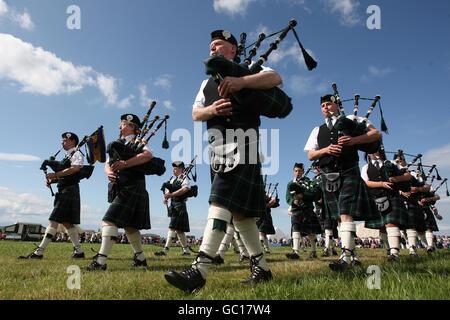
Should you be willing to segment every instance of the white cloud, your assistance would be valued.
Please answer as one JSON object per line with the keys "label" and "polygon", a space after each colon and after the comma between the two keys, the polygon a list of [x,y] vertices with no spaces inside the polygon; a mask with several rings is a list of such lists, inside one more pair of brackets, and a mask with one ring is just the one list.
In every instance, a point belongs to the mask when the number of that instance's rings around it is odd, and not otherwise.
{"label": "white cloud", "polygon": [[[28,216],[33,215],[49,215],[52,209],[52,205],[51,201],[41,199],[32,194],[28,193],[24,193],[18,194],[5,187],[0,186],[0,216],[8,215],[9,220],[21,220],[27,219]],[[4,221],[6,217],[2,217],[2,221]]]}
{"label": "white cloud", "polygon": [[5,1],[4,0],[0,0],[0,17],[4,16],[8,11],[8,7]]}
{"label": "white cloud", "polygon": [[289,89],[293,92],[297,93],[298,95],[303,96],[310,94],[318,94],[322,93],[328,89],[329,85],[326,80],[320,80],[317,76],[313,76],[307,75],[306,76],[300,75],[295,75],[290,78],[288,84]]}
{"label": "white cloud", "polygon": [[381,69],[374,66],[369,66],[368,70],[371,75],[379,77],[382,77],[391,73],[392,71],[392,69],[391,68],[387,68]]}
{"label": "white cloud", "polygon": [[152,101],[156,99],[153,99],[147,96],[147,86],[145,85],[140,85],[139,88],[140,95],[139,99],[141,107],[142,106],[149,106],[152,102]]}
{"label": "white cloud", "polygon": [[0,0],[0,18],[5,17],[10,20],[16,23],[18,23],[21,28],[28,30],[33,30],[34,28],[34,24],[31,19],[30,15],[26,12],[22,13],[17,12],[14,8],[10,9],[7,4],[4,0]]}
{"label": "white cloud", "polygon": [[170,110],[175,110],[177,109],[173,106],[171,101],[167,100],[163,102],[164,107]]}
{"label": "white cloud", "polygon": [[232,15],[239,14],[243,16],[245,15],[248,7],[250,3],[257,1],[258,0],[214,0],[213,4],[214,8],[215,11],[219,13],[224,12],[224,13]]}
{"label": "white cloud", "polygon": [[13,161],[39,161],[40,159],[41,158],[32,155],[22,154],[2,153],[0,151],[0,160]]}
{"label": "white cloud", "polygon": [[440,172],[442,168],[443,169],[450,169],[450,143],[439,148],[433,149],[426,152],[423,156],[423,162],[427,164],[436,164],[437,167]]}
{"label": "white cloud", "polygon": [[107,104],[114,105],[125,106],[131,100],[131,96],[123,100],[119,101],[117,92],[118,88],[117,79],[111,76],[100,73],[96,71],[90,66],[75,66],[69,61],[65,61],[57,57],[54,53],[47,51],[40,47],[34,47],[33,45],[11,35],[0,33],[0,79],[6,79],[21,84],[21,92],[40,94],[48,96],[51,95],[72,94],[81,90],[87,86],[97,87],[106,98]]}
{"label": "white cloud", "polygon": [[321,0],[330,9],[332,13],[338,13],[340,16],[340,22],[342,25],[351,26],[358,24],[360,22],[360,18],[358,15],[357,10],[360,4],[357,0]]}
{"label": "white cloud", "polygon": [[11,19],[16,22],[19,23],[20,27],[27,30],[32,30],[34,29],[34,25],[29,14],[26,12],[25,12],[22,14],[16,13],[12,14]]}
{"label": "white cloud", "polygon": [[171,80],[173,77],[173,76],[168,74],[164,74],[160,76],[159,77],[156,81],[154,81],[153,85],[157,87],[160,87],[164,89],[168,90],[171,88],[172,84],[171,85]]}

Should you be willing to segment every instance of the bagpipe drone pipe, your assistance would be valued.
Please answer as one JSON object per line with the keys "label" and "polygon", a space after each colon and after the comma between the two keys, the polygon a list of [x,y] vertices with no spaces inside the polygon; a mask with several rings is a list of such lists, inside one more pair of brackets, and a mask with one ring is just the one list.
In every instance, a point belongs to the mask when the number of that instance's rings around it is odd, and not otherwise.
{"label": "bagpipe drone pipe", "polygon": [[[221,55],[216,55],[208,58],[204,61],[206,69],[206,74],[211,75],[218,85],[226,76],[237,77],[241,77],[259,73],[262,69],[262,65],[268,58],[271,52],[277,49],[278,44],[282,41],[291,29],[294,33],[302,50],[302,52],[306,63],[309,70],[314,69],[317,64],[302,46],[294,29],[297,24],[296,20],[292,19],[286,28],[267,37],[263,34],[259,34],[259,38],[254,44],[253,49],[249,51],[249,56],[240,64],[230,60]],[[284,91],[277,87],[269,89],[251,89],[245,88],[237,92],[232,93],[230,97],[233,103],[233,108],[241,112],[250,113],[254,113],[271,118],[284,118],[291,112],[293,107],[291,101]],[[259,60],[251,65],[251,58],[256,55],[256,50],[260,47],[261,41],[281,32],[275,42],[271,43],[267,52],[260,56]],[[244,32],[241,37],[236,60],[240,61],[240,55],[244,48],[246,37]]]}
{"label": "bagpipe drone pipe", "polygon": [[264,178],[264,183],[265,197],[265,201],[267,205],[268,201],[269,203],[275,194],[275,204],[270,208],[276,208],[280,206],[279,202],[280,200],[278,194],[278,187],[279,183],[275,183],[272,192],[271,189],[272,183],[269,183],[267,190],[266,192],[265,188],[266,190],[267,179],[267,175],[265,175]]}
{"label": "bagpipe drone pipe", "polygon": [[[343,101],[341,101],[337,88],[336,83],[332,83],[332,87],[334,91],[334,95],[339,108],[338,120],[335,125],[338,131],[338,137],[345,136],[349,136],[354,137],[362,135],[367,132],[367,124],[368,118],[378,103],[381,116],[381,131],[387,132],[387,128],[383,117],[380,103],[381,95],[376,95],[374,99],[366,98],[361,98],[359,94],[355,94],[355,98]],[[356,145],[357,149],[367,153],[372,154],[378,151],[381,145],[381,140],[376,140],[374,142]],[[363,122],[358,122],[357,117],[359,106],[359,100],[371,100],[372,103],[362,121]],[[353,100],[355,101],[353,119],[346,117],[342,102]]]}
{"label": "bagpipe drone pipe", "polygon": [[[43,170],[44,174],[47,175],[47,168],[50,167],[55,173],[71,167],[71,159],[76,152],[81,150],[80,149],[83,145],[87,145],[87,158],[89,165],[83,165],[78,172],[72,175],[60,178],[61,181],[70,180],[74,182],[78,182],[82,179],[89,179],[93,172],[94,168],[94,164],[96,161],[105,162],[106,160],[105,144],[104,139],[103,126],[100,126],[95,132],[88,136],[87,135],[80,141],[72,152],[61,160],[60,161],[56,160],[56,157],[62,149],[60,149],[52,156],[48,159],[44,160],[41,165],[40,170]],[[54,193],[50,185],[49,184],[48,186],[53,197]]]}
{"label": "bagpipe drone pipe", "polygon": [[[165,126],[165,136],[162,144],[162,148],[167,149],[169,147],[167,139],[167,121],[170,115],[166,115],[158,124],[147,139],[143,139],[153,126],[159,119],[158,115],[148,124],[150,114],[157,102],[153,101],[149,109],[143,119],[139,127],[139,132],[135,141],[127,144],[123,143],[120,139],[109,143],[106,150],[110,157],[110,164],[120,160],[128,160],[143,152],[144,147],[148,144],[148,140],[155,135],[157,131],[161,128],[164,123]],[[155,174],[159,176],[165,173],[166,169],[164,165],[165,161],[162,159],[157,157],[152,157],[149,161],[143,164],[127,168],[128,172],[147,175],[151,175]]]}

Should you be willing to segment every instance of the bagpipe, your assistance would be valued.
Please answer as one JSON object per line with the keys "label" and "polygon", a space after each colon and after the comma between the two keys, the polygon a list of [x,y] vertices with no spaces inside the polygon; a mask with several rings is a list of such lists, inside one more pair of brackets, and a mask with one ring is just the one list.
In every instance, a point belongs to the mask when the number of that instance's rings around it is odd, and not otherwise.
{"label": "bagpipe", "polygon": [[[377,94],[374,99],[368,98],[361,98],[359,94],[355,94],[355,98],[341,101],[336,83],[332,83],[332,86],[338,107],[338,118],[335,126],[338,131],[338,137],[345,136],[349,136],[354,137],[362,135],[367,132],[367,120],[378,103],[381,116],[381,131],[387,132],[387,127],[383,116],[380,102],[381,96]],[[378,151],[381,145],[381,139],[370,143],[360,144],[356,145],[357,149],[367,153],[372,154]],[[358,122],[359,100],[366,100],[373,101],[362,121]],[[346,117],[342,102],[355,101],[352,118],[352,119]]]}
{"label": "bagpipe", "polygon": [[[149,117],[157,102],[153,100],[139,127],[138,134],[134,141],[127,144],[125,144],[119,139],[108,144],[106,151],[110,157],[110,165],[118,161],[130,159],[143,152],[144,147],[148,144],[149,141],[164,124],[165,126],[165,133],[162,148],[168,149],[169,145],[167,139],[167,120],[169,119],[169,115],[165,115],[164,119],[160,119],[158,115],[149,123]],[[151,175],[155,174],[159,176],[165,173],[166,169],[164,165],[166,163],[163,159],[153,156],[151,160],[143,164],[131,167],[125,170],[139,174]],[[160,121],[155,128],[150,134],[148,138],[144,139],[147,134],[159,119]]]}
{"label": "bagpipe", "polygon": [[[100,126],[95,132],[88,136],[87,135],[80,141],[72,152],[61,160],[60,161],[56,160],[56,157],[63,148],[59,149],[55,154],[42,162],[40,169],[47,175],[47,167],[50,167],[55,173],[71,167],[71,159],[76,152],[78,152],[83,145],[87,145],[87,160],[90,165],[83,165],[78,172],[70,176],[71,179],[78,181],[85,178],[89,179],[93,172],[94,168],[93,164],[97,161],[102,162],[106,162],[105,146],[103,126]],[[53,197],[55,195],[50,184],[48,186]],[[60,179],[68,179],[68,177],[63,177]]]}
{"label": "bagpipe", "polygon": [[301,177],[296,179],[295,182],[289,185],[288,192],[293,196],[298,194],[302,194],[303,196],[301,200],[304,201],[315,201],[319,200],[321,196],[320,182],[316,179],[311,180],[304,175]]}
{"label": "bagpipe", "polygon": [[[303,47],[294,28],[297,24],[296,20],[292,19],[287,27],[280,31],[266,37],[264,33],[260,34],[258,40],[251,45],[255,45],[249,52],[249,56],[241,63],[229,60],[222,55],[216,55],[208,58],[204,61],[206,69],[205,73],[209,75],[219,84],[226,76],[237,77],[241,77],[259,73],[262,69],[262,65],[273,51],[277,49],[278,45],[286,36],[291,29],[296,37],[302,51],[305,62],[309,70],[313,69],[317,66],[317,62],[309,55]],[[284,91],[277,87],[269,89],[251,89],[245,88],[237,92],[231,94],[231,99],[235,110],[248,113],[254,113],[271,118],[284,118],[291,112],[293,107],[291,102],[291,98],[286,95]],[[251,64],[251,58],[256,55],[256,51],[263,40],[275,35],[280,33],[277,39],[271,44],[269,48],[255,63]],[[245,49],[246,34],[242,33],[239,42],[236,61],[240,61],[240,56]]]}
{"label": "bagpipe", "polygon": [[[196,168],[195,163],[197,156],[196,154],[191,162],[175,180],[171,183],[170,181],[173,177],[168,181],[162,184],[161,190],[164,194],[167,189],[171,193],[172,193],[182,188],[182,184],[185,179],[189,179],[189,174],[191,174],[192,181],[196,182],[197,178],[196,171],[193,175],[191,172],[193,168]],[[188,191],[181,196],[174,197],[174,200],[177,201],[184,200],[190,197],[196,197],[198,194],[198,185],[192,185]]]}
{"label": "bagpipe", "polygon": [[277,190],[279,183],[275,183],[272,192],[271,189],[272,183],[269,183],[267,191],[266,190],[266,185],[267,175],[265,175],[264,182],[264,186],[266,202],[267,204],[272,199],[275,194],[275,198],[276,202],[271,208],[275,208],[280,206],[279,202],[278,189]]}

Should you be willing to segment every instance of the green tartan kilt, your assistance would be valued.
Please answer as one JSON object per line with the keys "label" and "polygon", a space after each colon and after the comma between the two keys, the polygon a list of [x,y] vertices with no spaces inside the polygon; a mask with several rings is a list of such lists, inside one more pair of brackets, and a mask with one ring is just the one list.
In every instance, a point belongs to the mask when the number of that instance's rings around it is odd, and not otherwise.
{"label": "green tartan kilt", "polygon": [[145,180],[138,180],[135,184],[127,185],[116,185],[117,189],[117,194],[110,205],[102,220],[114,223],[118,228],[131,227],[138,229],[151,229],[149,206],[149,197],[146,189]]}
{"label": "green tartan kilt", "polygon": [[188,214],[186,207],[186,202],[184,201],[180,202],[176,201],[171,201],[171,204],[169,208],[169,215],[171,219],[170,222],[169,227],[170,229],[179,230],[185,232],[189,232],[190,230]]}
{"label": "green tartan kilt", "polygon": [[267,209],[264,217],[256,218],[256,224],[258,228],[259,232],[267,234],[275,234],[275,230],[273,224],[273,222],[271,214],[270,209]]}
{"label": "green tartan kilt", "polygon": [[265,195],[263,182],[261,174],[261,165],[259,164],[240,164],[232,171],[225,173],[216,173],[213,180],[211,188],[211,193],[209,198],[209,202],[215,202],[222,205],[228,209],[242,214],[248,217],[264,217],[266,208],[265,203]]}
{"label": "green tartan kilt", "polygon": [[310,206],[306,208],[296,208],[292,210],[291,221],[291,232],[299,232],[302,234],[306,234],[310,235],[317,234],[322,234],[322,228],[318,218],[314,211]]}
{"label": "green tartan kilt", "polygon": [[423,210],[426,214],[425,225],[427,230],[429,229],[432,231],[439,231],[436,220],[434,214],[432,210],[429,206],[425,206],[424,205]]}
{"label": "green tartan kilt", "polygon": [[379,219],[365,221],[365,227],[372,229],[379,229],[389,223],[394,224],[402,230],[407,229],[409,225],[408,212],[402,199],[398,196],[388,196],[389,204],[389,208],[384,212],[379,212],[380,215]]}
{"label": "green tartan kilt", "polygon": [[[379,215],[377,207],[372,197],[371,198],[366,185],[366,183],[361,179],[359,167],[356,166],[341,172],[341,188],[337,191],[332,193],[325,191],[325,178],[322,174],[322,179],[323,183],[320,184],[323,192],[323,209],[325,209],[325,218],[340,221],[341,214],[346,214],[352,216],[354,221],[361,221],[378,219]],[[327,173],[331,172],[326,168],[323,170]]]}
{"label": "green tartan kilt", "polygon": [[80,195],[79,184],[72,185],[59,188],[58,187],[58,191],[55,195],[54,204],[54,208],[49,218],[50,221],[54,221],[60,223],[67,222],[71,224],[80,224]]}
{"label": "green tartan kilt", "polygon": [[[408,225],[407,229],[414,229],[418,232],[425,232],[426,230],[425,220],[424,217],[424,213],[421,206],[418,204],[417,200],[408,201],[405,203],[408,213],[408,221],[407,225]],[[406,199],[402,197],[402,198],[405,202]]]}
{"label": "green tartan kilt", "polygon": [[334,238],[338,238],[337,225],[338,227],[337,221],[335,220],[329,219],[325,219],[324,216],[323,209],[316,209],[316,214],[319,220],[320,225],[322,230],[322,234],[325,234],[325,230],[328,229],[333,231],[333,236]]}

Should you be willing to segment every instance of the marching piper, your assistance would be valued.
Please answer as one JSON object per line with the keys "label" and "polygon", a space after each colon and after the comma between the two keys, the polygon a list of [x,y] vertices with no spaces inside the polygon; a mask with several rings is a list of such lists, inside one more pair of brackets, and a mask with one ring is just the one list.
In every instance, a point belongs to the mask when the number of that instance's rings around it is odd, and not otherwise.
{"label": "marching piper", "polygon": [[[322,176],[323,208],[326,217],[340,222],[340,233],[343,252],[339,260],[330,263],[330,268],[335,271],[350,269],[356,262],[352,264],[352,259],[355,255],[355,244],[356,226],[354,221],[375,219],[379,216],[374,201],[370,198],[366,185],[361,178],[358,163],[358,154],[357,145],[373,142],[382,138],[381,134],[368,120],[366,133],[358,136],[338,136],[338,130],[335,126],[338,119],[338,102],[335,95],[329,94],[320,98],[322,114],[325,120],[324,124],[313,129],[303,150],[308,153],[309,160],[317,160],[323,172]],[[362,117],[357,117],[358,122],[362,121]]]}
{"label": "marching piper", "polygon": [[[186,205],[187,197],[185,196],[191,187],[188,176],[186,176],[180,184],[177,180],[178,178],[183,172],[185,166],[183,161],[176,161],[172,163],[174,176],[168,181],[169,185],[169,190],[173,190],[165,193],[163,202],[166,206],[170,198],[171,200],[170,207],[168,207],[168,212],[170,219],[169,229],[165,246],[163,250],[155,253],[156,256],[165,256],[169,249],[173,240],[178,236],[182,246],[183,255],[190,255],[188,247],[185,233],[190,231],[188,212],[187,213]],[[180,185],[177,191],[174,185],[176,182]]]}
{"label": "marching piper", "polygon": [[20,256],[19,259],[42,259],[45,250],[56,234],[59,222],[64,225],[74,247],[74,251],[72,258],[76,259],[86,257],[79,242],[78,231],[75,225],[80,224],[80,195],[79,184],[80,178],[78,174],[84,161],[84,157],[82,153],[76,150],[79,140],[78,136],[72,132],[66,132],[62,134],[62,146],[66,153],[66,159],[70,159],[70,166],[62,170],[52,173],[46,174],[46,185],[49,186],[54,183],[57,183],[58,192],[55,194],[54,208],[49,218],[49,224],[46,229],[45,234],[41,243],[32,253],[27,256]]}
{"label": "marching piper", "polygon": [[[127,160],[118,160],[114,162],[111,158],[105,164],[105,173],[110,182],[109,186],[108,199],[111,204],[102,219],[102,241],[100,250],[98,254],[94,256],[92,263],[85,268],[89,271],[100,270],[107,270],[107,258],[119,234],[117,229],[124,228],[128,239],[134,251],[133,262],[132,267],[147,266],[146,259],[143,250],[140,229],[151,229],[149,207],[149,197],[146,188],[145,177],[144,173],[133,169],[151,160],[153,151],[145,144],[142,151],[134,156]],[[126,146],[134,142],[140,127],[140,121],[139,117],[133,114],[123,114],[119,125],[120,135],[119,143]]]}
{"label": "marching piper", "polygon": [[[205,284],[209,269],[229,223],[233,217],[234,225],[250,255],[252,272],[250,278],[242,283],[256,283],[272,280],[272,274],[265,259],[259,242],[258,231],[254,218],[265,214],[264,189],[261,173],[261,166],[258,156],[258,131],[260,123],[259,114],[254,113],[236,112],[229,95],[237,92],[244,88],[263,89],[269,89],[281,84],[281,78],[279,74],[270,69],[266,69],[261,72],[242,77],[225,76],[219,84],[211,78],[203,82],[194,103],[192,115],[194,121],[201,121],[206,122],[213,152],[211,164],[216,173],[213,180],[209,200],[208,220],[205,228],[200,252],[191,267],[180,273],[173,271],[166,273],[165,277],[168,282],[180,289],[191,292],[202,288]],[[222,54],[226,59],[232,60],[236,57],[237,42],[234,36],[226,30],[216,30],[211,33],[211,39],[209,47],[211,56]],[[248,144],[225,139],[227,130],[237,135],[239,131],[245,132],[250,140]],[[222,162],[225,155],[226,161]]]}
{"label": "marching piper", "polygon": [[[399,260],[400,244],[401,235],[400,230],[407,227],[407,210],[400,196],[399,192],[402,188],[402,183],[408,183],[410,176],[409,172],[402,171],[399,166],[392,169],[386,167],[386,158],[383,148],[377,152],[369,155],[370,159],[367,164],[362,167],[361,172],[361,176],[369,188],[369,192],[374,198],[380,214],[379,219],[367,221],[365,223],[365,227],[371,229],[378,229],[387,249],[389,262],[395,262]],[[407,185],[403,190],[409,189],[409,185]],[[391,166],[397,166],[395,163]]]}
{"label": "marching piper", "polygon": [[310,183],[310,179],[304,176],[304,163],[295,163],[293,171],[294,173],[294,179],[288,183],[286,191],[286,201],[291,207],[291,229],[293,241],[293,252],[285,255],[289,259],[300,259],[299,252],[300,240],[305,234],[310,241],[312,249],[309,258],[313,259],[317,258],[316,247],[316,235],[321,233],[322,231],[320,224],[314,210],[313,201],[317,200],[320,195],[319,189],[308,191],[308,195],[302,191],[302,193],[294,191],[296,184],[304,184],[308,188],[315,189]]}

